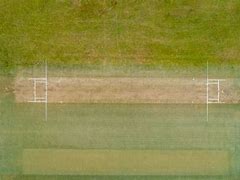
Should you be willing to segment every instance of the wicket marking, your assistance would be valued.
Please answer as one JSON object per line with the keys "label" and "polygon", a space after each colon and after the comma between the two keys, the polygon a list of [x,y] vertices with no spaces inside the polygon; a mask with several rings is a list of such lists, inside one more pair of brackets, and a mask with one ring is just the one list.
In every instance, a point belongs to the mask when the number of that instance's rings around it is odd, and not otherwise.
{"label": "wicket marking", "polygon": [[[33,100],[27,102],[36,103],[45,103],[45,121],[47,121],[48,117],[48,70],[47,61],[45,61],[45,77],[43,78],[29,78],[29,80],[33,81]],[[44,92],[44,96],[42,97],[38,97],[37,94],[37,84],[43,84],[45,85]]]}
{"label": "wicket marking", "polygon": [[[209,75],[208,74],[209,70],[208,65],[208,60],[207,63],[207,75],[206,90],[206,105],[207,117],[207,121],[208,123],[209,115],[209,104],[218,103],[224,103],[220,101],[220,82],[222,81],[226,81],[223,79],[209,79]],[[209,95],[209,85],[217,85],[217,98],[210,98]]]}

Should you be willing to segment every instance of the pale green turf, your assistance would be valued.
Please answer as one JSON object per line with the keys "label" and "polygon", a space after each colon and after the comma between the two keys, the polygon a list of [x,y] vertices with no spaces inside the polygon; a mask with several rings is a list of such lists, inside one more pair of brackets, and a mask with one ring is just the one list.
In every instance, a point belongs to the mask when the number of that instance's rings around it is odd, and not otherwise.
{"label": "pale green turf", "polygon": [[44,111],[42,105],[13,104],[11,100],[1,105],[5,110],[1,118],[1,135],[4,139],[4,150],[7,155],[5,158],[6,168],[2,168],[2,173],[10,172],[21,173],[21,167],[18,161],[21,161],[21,150],[24,148],[61,148],[94,149],[215,149],[228,150],[235,161],[231,170],[231,174],[237,174],[239,166],[238,158],[239,150],[239,125],[237,112],[240,110],[240,105],[218,105],[210,107],[209,115],[209,123],[206,122],[206,106],[202,105],[127,105],[91,104],[79,105],[75,104],[61,105],[49,105],[49,117],[48,122],[44,122]]}

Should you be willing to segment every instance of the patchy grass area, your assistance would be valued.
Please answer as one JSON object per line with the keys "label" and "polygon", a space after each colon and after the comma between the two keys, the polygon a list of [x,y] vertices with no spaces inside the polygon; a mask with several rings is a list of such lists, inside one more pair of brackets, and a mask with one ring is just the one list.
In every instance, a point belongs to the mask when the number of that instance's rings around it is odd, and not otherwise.
{"label": "patchy grass area", "polygon": [[238,23],[240,19],[240,2],[236,0],[219,0],[205,1],[197,0],[191,1],[181,0],[177,1],[167,0],[153,0],[149,1],[139,0],[108,0],[104,1],[100,0],[32,0],[28,1],[22,0],[0,0],[0,65],[8,70],[20,65],[27,66],[25,65],[36,64],[46,58],[50,63],[55,64],[106,65],[115,65],[119,66],[126,65],[161,66],[174,67],[198,67],[205,66],[207,60],[213,64],[233,66],[239,64],[240,46],[239,40],[240,34],[240,24]]}

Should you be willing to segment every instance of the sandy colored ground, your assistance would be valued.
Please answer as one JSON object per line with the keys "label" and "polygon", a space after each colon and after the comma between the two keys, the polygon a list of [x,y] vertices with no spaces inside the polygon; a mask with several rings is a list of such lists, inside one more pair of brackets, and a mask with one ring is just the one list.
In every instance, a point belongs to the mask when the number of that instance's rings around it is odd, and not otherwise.
{"label": "sandy colored ground", "polygon": [[[89,78],[85,77],[79,78],[56,78],[52,77],[48,79],[48,102],[51,103],[206,103],[206,79],[176,78],[123,78],[109,77],[101,78],[103,77]],[[15,92],[16,102],[27,102],[33,99],[33,82],[26,78],[16,78],[15,85]],[[220,100],[226,103],[240,103],[240,97],[237,93],[233,79],[228,79],[220,84],[220,89],[221,87]],[[210,96],[217,97],[217,85],[212,85],[208,87]],[[37,96],[44,96],[44,85],[40,83],[37,87]]]}
{"label": "sandy colored ground", "polygon": [[106,175],[104,174],[111,175],[228,175],[231,163],[230,157],[227,151],[194,150],[83,150],[61,149],[25,149],[23,153],[23,174],[52,175]]}

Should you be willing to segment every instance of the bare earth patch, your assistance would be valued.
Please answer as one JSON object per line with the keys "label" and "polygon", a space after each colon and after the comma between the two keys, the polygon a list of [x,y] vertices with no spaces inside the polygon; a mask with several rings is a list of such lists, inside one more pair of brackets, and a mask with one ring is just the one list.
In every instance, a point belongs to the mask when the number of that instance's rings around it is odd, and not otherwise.
{"label": "bare earth patch", "polygon": [[[206,103],[206,79],[200,78],[193,79],[189,78],[147,78],[117,77],[89,77],[66,78],[52,77],[48,79],[48,102],[51,103],[199,103],[197,104]],[[33,82],[27,78],[17,77],[15,83],[15,94],[16,102],[22,103],[27,102],[33,99]],[[234,85],[234,79],[226,79],[226,81],[220,83],[220,100],[226,103],[240,103],[240,97]],[[209,95],[217,97],[217,86],[211,86],[209,86]],[[44,96],[44,87],[37,86],[37,96]]]}

